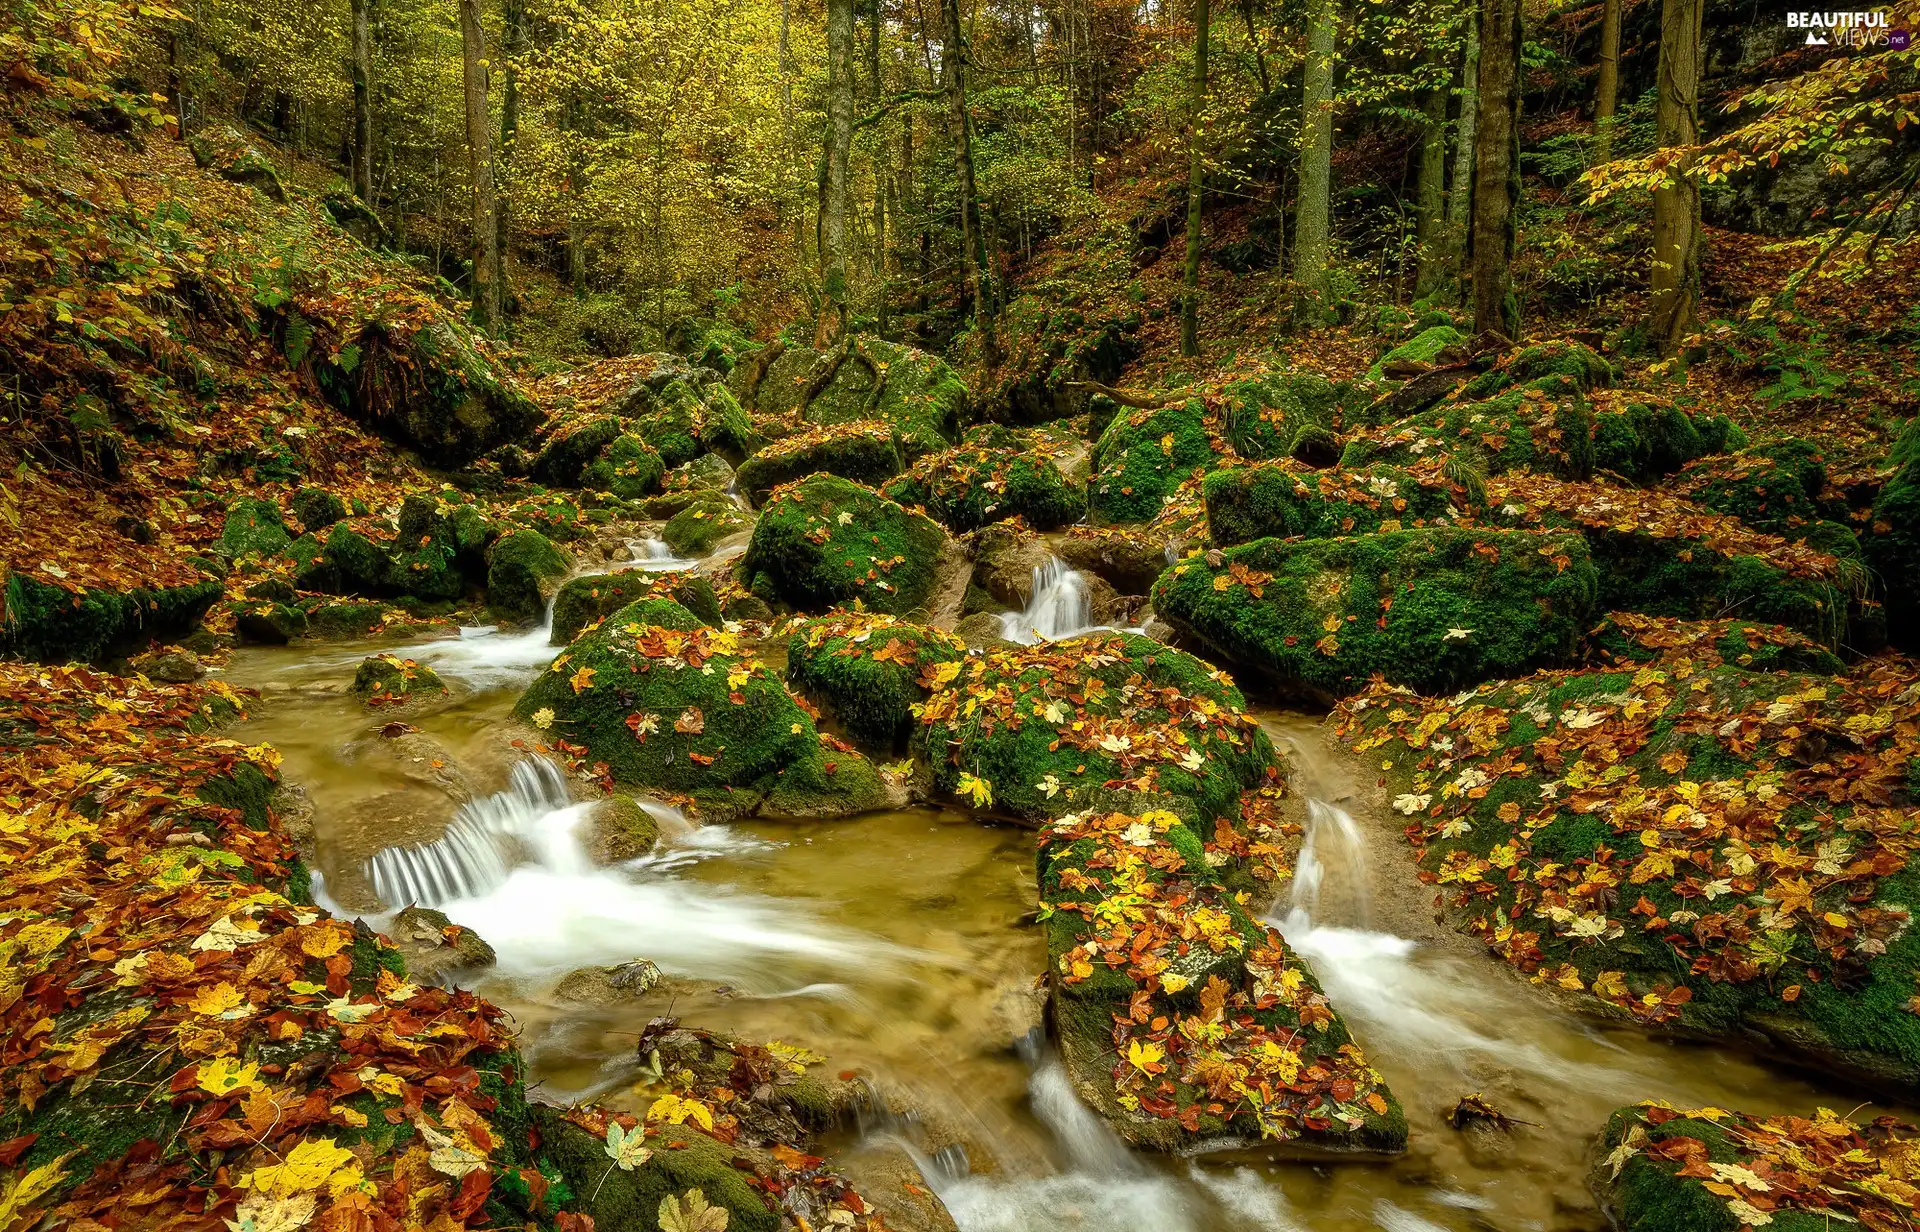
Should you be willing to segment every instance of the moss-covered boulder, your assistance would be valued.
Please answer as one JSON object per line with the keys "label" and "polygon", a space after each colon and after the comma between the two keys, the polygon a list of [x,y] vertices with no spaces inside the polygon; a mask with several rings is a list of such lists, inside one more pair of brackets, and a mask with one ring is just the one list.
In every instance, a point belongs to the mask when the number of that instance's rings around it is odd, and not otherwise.
{"label": "moss-covered boulder", "polygon": [[249,555],[265,558],[276,554],[293,542],[279,508],[270,502],[250,497],[241,497],[229,505],[216,548],[221,555],[233,559]]}
{"label": "moss-covered boulder", "polygon": [[[1044,830],[1038,857],[1040,916],[1046,927],[1055,1036],[1076,1091],[1132,1145],[1170,1152],[1195,1153],[1224,1148],[1284,1155],[1387,1155],[1405,1149],[1406,1115],[1326,997],[1312,971],[1272,928],[1258,921],[1222,883],[1220,870],[1234,860],[1217,838],[1234,838],[1235,826],[1197,828],[1165,809],[1099,810],[1065,816]],[[1107,916],[1120,903],[1129,925],[1114,929]]]}
{"label": "moss-covered boulder", "polygon": [[404,499],[397,520],[397,531],[392,547],[391,588],[400,593],[431,601],[454,600],[462,595],[466,585],[460,569],[461,554],[455,525],[433,497],[413,493]]}
{"label": "moss-covered boulder", "polygon": [[1339,447],[1331,445],[1334,438],[1361,419],[1376,387],[1367,382],[1335,382],[1310,370],[1277,365],[1270,370],[1239,378],[1226,386],[1225,435],[1238,456],[1250,460],[1290,456],[1317,463],[1333,460],[1322,456],[1330,449],[1335,458]]}
{"label": "moss-covered boulder", "polygon": [[355,419],[419,451],[430,464],[451,468],[465,464],[503,443],[527,439],[540,421],[542,414],[492,352],[489,344],[449,317],[436,317],[421,325],[399,326],[377,321],[365,324],[331,356],[309,356],[321,389],[331,403]]}
{"label": "moss-covered boulder", "polygon": [[1669,400],[1623,392],[1596,394],[1594,401],[1594,470],[1611,473],[1638,483],[1647,483],[1675,473],[1700,458],[1737,447],[1746,440],[1743,432],[1723,415],[1684,410]]}
{"label": "moss-covered boulder", "polygon": [[1875,501],[1866,545],[1867,557],[1884,586],[1890,627],[1898,643],[1909,648],[1920,642],[1920,580],[1920,419],[1910,421],[1892,459],[1900,464]]}
{"label": "moss-covered boulder", "polygon": [[901,472],[906,463],[895,431],[886,421],[862,420],[810,428],[767,445],[744,462],[736,472],[740,490],[756,505],[764,502],[774,488],[815,473],[827,473],[876,488]]}
{"label": "moss-covered boulder", "polygon": [[1518,386],[1528,386],[1554,396],[1582,394],[1615,384],[1615,372],[1607,360],[1585,344],[1567,339],[1558,339],[1524,347],[1509,353],[1501,363],[1468,384],[1464,392],[1470,397],[1487,397]]}
{"label": "moss-covered boulder", "polygon": [[968,389],[944,360],[916,348],[862,335],[850,335],[841,346],[819,353],[803,346],[784,346],[769,365],[743,364],[734,371],[734,386],[745,403],[756,410],[777,415],[796,412],[806,424],[829,425],[878,419],[893,427],[910,459],[945,446],[956,436],[968,413]]}
{"label": "moss-covered boulder", "polygon": [[120,590],[67,586],[15,572],[4,579],[4,610],[0,612],[0,651],[17,658],[49,663],[98,660],[113,652],[132,649],[150,639],[176,637],[190,631],[221,593],[221,584],[214,580]]}
{"label": "moss-covered boulder", "polygon": [[815,475],[775,492],[765,504],[740,568],[754,593],[804,611],[818,612],[859,601],[868,609],[902,616],[922,606],[931,596],[946,549],[947,538],[938,525],[867,488],[834,476]]}
{"label": "moss-covered boulder", "polygon": [[660,489],[666,469],[662,456],[635,433],[623,433],[612,440],[601,455],[588,464],[582,475],[581,485],[608,492],[625,500],[639,500]]}
{"label": "moss-covered boulder", "polygon": [[575,418],[559,422],[553,426],[545,443],[534,457],[530,469],[530,478],[552,487],[574,488],[581,486],[584,471],[626,430],[621,420],[609,413]]}
{"label": "moss-covered boulder", "polygon": [[1258,672],[1283,690],[1318,699],[1337,698],[1361,690],[1373,674],[1425,691],[1442,691],[1547,665],[1573,663],[1595,610],[1599,581],[1584,541],[1575,535],[1436,528],[1306,541],[1264,540],[1188,558],[1168,570],[1152,588],[1156,614],[1224,659]]}
{"label": "moss-covered boulder", "polygon": [[1448,325],[1437,325],[1422,331],[1407,341],[1389,350],[1367,371],[1370,380],[1402,379],[1412,371],[1441,364],[1457,353],[1464,359],[1465,346],[1471,341],[1468,335]]}
{"label": "moss-covered boulder", "polygon": [[1570,478],[1586,478],[1594,467],[1594,417],[1591,404],[1582,396],[1555,398],[1529,387],[1483,401],[1453,400],[1387,427],[1372,429],[1349,440],[1340,458],[1342,465],[1356,468],[1377,461],[1405,467],[1427,458],[1457,455],[1489,475],[1524,468]]}
{"label": "moss-covered boulder", "polygon": [[288,546],[285,553],[294,563],[294,583],[301,589],[335,594],[380,595],[391,590],[393,563],[383,547],[344,520],[328,527],[323,535],[310,532]]}
{"label": "moss-covered boulder", "polygon": [[599,866],[621,863],[646,855],[653,850],[659,840],[658,823],[632,796],[616,794],[596,804],[585,822],[584,840],[589,859]]}
{"label": "moss-covered boulder", "polygon": [[1757,530],[1797,538],[1801,530],[1822,519],[1820,501],[1828,473],[1825,451],[1813,442],[1792,438],[1747,448],[1731,455],[1706,459],[1688,467],[1672,487],[1674,491],[1702,507],[1737,518]]}
{"label": "moss-covered boulder", "polygon": [[706,494],[670,517],[661,528],[661,539],[677,554],[684,557],[700,556],[710,552],[721,540],[752,528],[755,523],[753,517],[741,509],[731,498],[718,494]]}
{"label": "moss-covered boulder", "polygon": [[645,599],[606,618],[595,628],[580,635],[519,700],[514,716],[588,749],[593,760],[606,762],[613,780],[626,785],[695,796],[703,805],[728,813],[749,811],[764,799],[770,810],[797,816],[839,815],[879,807],[886,795],[872,764],[855,752],[840,752],[824,742],[810,717],[773,673],[753,657],[737,636],[705,626],[697,616],[667,599]]}
{"label": "moss-covered boulder", "polygon": [[511,531],[493,544],[489,552],[487,599],[489,609],[498,618],[511,621],[537,620],[544,611],[546,597],[569,570],[570,563],[566,555],[542,534],[529,528]]}
{"label": "moss-covered boulder", "polygon": [[1477,491],[1448,478],[1439,460],[1421,462],[1409,471],[1377,463],[1362,469],[1316,470],[1288,459],[1214,471],[1202,480],[1211,542],[1222,547],[1264,538],[1321,538],[1449,524],[1475,509]]}
{"label": "moss-covered boulder", "polygon": [[555,594],[552,605],[551,645],[564,645],[572,641],[582,629],[643,598],[668,598],[686,608],[704,623],[717,627],[722,619],[713,585],[705,578],[687,571],[656,572],[630,570],[618,573],[581,575],[567,580]]}
{"label": "moss-covered boulder", "polygon": [[1088,484],[1089,515],[1096,520],[1112,523],[1149,521],[1160,513],[1169,495],[1189,476],[1215,456],[1206,430],[1204,406],[1198,398],[1183,403],[1154,409],[1128,409],[1115,417],[1092,450],[1093,477]]}
{"label": "moss-covered boulder", "polygon": [[675,355],[645,356],[657,362],[650,374],[640,377],[619,402],[614,412],[628,423],[628,428],[659,453],[668,469],[679,467],[712,450],[739,460],[762,444],[745,410],[711,370],[693,369]]}
{"label": "moss-covered boulder", "polygon": [[286,192],[274,163],[242,133],[231,125],[221,124],[197,132],[186,143],[197,166],[230,181],[252,187],[278,203],[286,201]]}
{"label": "moss-covered boulder", "polygon": [[1765,1038],[1785,1057],[1843,1074],[1887,1092],[1920,1085],[1920,1019],[1908,1008],[1920,970],[1920,937],[1911,926],[1920,870],[1910,836],[1916,799],[1911,732],[1920,712],[1920,676],[1902,659],[1840,678],[1703,667],[1684,649],[1633,668],[1537,674],[1440,700],[1378,684],[1340,709],[1339,727],[1367,763],[1384,767],[1394,808],[1405,816],[1424,877],[1436,884],[1455,922],[1533,979],[1588,996],[1593,1008],[1653,1027],[1727,1039]]}
{"label": "moss-covered boulder", "polygon": [[954,674],[940,669],[956,664],[965,656],[965,645],[957,638],[942,631],[899,622],[890,616],[837,614],[803,622],[794,631],[788,643],[788,682],[795,690],[811,698],[836,719],[851,738],[870,751],[892,755],[905,751],[916,722],[911,710]]}
{"label": "moss-covered boulder", "polygon": [[[1029,824],[1085,806],[1092,793],[1112,782],[1187,800],[1201,817],[1224,813],[1243,790],[1263,782],[1274,764],[1271,743],[1245,708],[1244,698],[1225,675],[1193,656],[1137,634],[1103,634],[1056,644],[995,648],[969,657],[923,706],[921,738],[937,794]],[[934,680],[949,673],[936,667]]]}
{"label": "moss-covered boulder", "polygon": [[1599,665],[1625,665],[1671,659],[1684,663],[1689,670],[1703,670],[1724,665],[1760,672],[1782,671],[1833,676],[1844,670],[1844,663],[1830,649],[1798,631],[1784,626],[1736,619],[1686,619],[1613,611],[1587,635],[1588,659]]}
{"label": "moss-covered boulder", "polygon": [[397,614],[384,603],[366,600],[347,600],[343,601],[309,601],[301,605],[307,635],[324,639],[357,640],[374,636],[384,631],[389,617]]}
{"label": "moss-covered boulder", "polygon": [[362,661],[351,684],[351,692],[360,697],[369,708],[398,707],[444,695],[449,690],[431,666],[390,654],[372,655]]}
{"label": "moss-covered boulder", "polygon": [[291,501],[292,510],[305,532],[317,532],[347,517],[349,510],[340,496],[327,488],[309,485],[296,490]]}
{"label": "moss-covered boulder", "polygon": [[1821,1232],[1838,1227],[1894,1230],[1913,1227],[1909,1160],[1920,1144],[1912,1127],[1885,1118],[1862,1125],[1822,1107],[1806,1115],[1785,1114],[1766,1118],[1719,1108],[1684,1109],[1657,1101],[1621,1108],[1608,1119],[1598,1150],[1590,1185],[1612,1227],[1624,1232],[1732,1232],[1763,1227],[1773,1232]]}
{"label": "moss-covered boulder", "polygon": [[1003,429],[995,429],[968,443],[921,457],[910,470],[881,489],[891,499],[910,507],[918,506],[956,532],[969,531],[995,521],[1018,517],[1036,530],[1051,530],[1079,520],[1086,513],[1085,495],[1063,475],[1056,463]]}

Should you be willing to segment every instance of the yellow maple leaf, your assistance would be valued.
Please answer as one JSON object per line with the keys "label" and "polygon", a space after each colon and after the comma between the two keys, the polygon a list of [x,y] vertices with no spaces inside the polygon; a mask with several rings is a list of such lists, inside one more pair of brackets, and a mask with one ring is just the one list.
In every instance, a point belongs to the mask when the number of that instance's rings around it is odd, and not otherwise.
{"label": "yellow maple leaf", "polygon": [[1165,1058],[1165,1049],[1157,1043],[1148,1042],[1144,1044],[1138,1039],[1129,1041],[1128,1052],[1128,1061],[1137,1070],[1143,1073],[1153,1072],[1150,1067],[1155,1066]]}
{"label": "yellow maple leaf", "polygon": [[250,1089],[257,1085],[258,1063],[239,1064],[236,1058],[222,1057],[199,1067],[196,1084],[200,1089],[216,1096],[228,1095],[240,1090]]}
{"label": "yellow maple leaf", "polygon": [[218,1016],[240,1005],[244,999],[243,994],[229,982],[222,981],[215,984],[196,989],[193,994],[185,1003],[192,1012],[206,1016]]}
{"label": "yellow maple leaf", "polygon": [[343,927],[314,925],[302,930],[300,945],[302,952],[311,957],[322,959],[329,958],[340,952],[350,940],[350,933]]}
{"label": "yellow maple leaf", "polygon": [[287,1196],[318,1189],[327,1184],[334,1174],[355,1161],[351,1151],[337,1146],[333,1138],[305,1140],[287,1152],[282,1163],[255,1169],[240,1180],[239,1186],[273,1196]]}
{"label": "yellow maple leaf", "polygon": [[569,678],[569,682],[574,692],[578,694],[592,687],[592,681],[597,669],[582,666]]}
{"label": "yellow maple leaf", "polygon": [[683,1124],[690,1120],[709,1132],[715,1127],[711,1110],[701,1101],[667,1093],[657,1098],[648,1110],[646,1119],[650,1122],[663,1121],[670,1124]]}

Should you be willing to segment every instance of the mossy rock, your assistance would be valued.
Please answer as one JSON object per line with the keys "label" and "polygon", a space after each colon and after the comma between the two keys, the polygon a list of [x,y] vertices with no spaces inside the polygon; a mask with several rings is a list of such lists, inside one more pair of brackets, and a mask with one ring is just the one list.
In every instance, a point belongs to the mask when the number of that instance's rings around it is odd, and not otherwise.
{"label": "mossy rock", "polygon": [[1609,472],[1643,484],[1675,473],[1700,458],[1737,447],[1746,440],[1743,432],[1723,415],[1687,412],[1667,402],[1636,399],[1628,402],[1618,398],[1594,410],[1594,469]]}
{"label": "mossy rock", "polygon": [[1317,429],[1331,437],[1353,425],[1370,401],[1373,390],[1366,382],[1334,382],[1311,370],[1283,367],[1271,372],[1234,381],[1226,386],[1225,435],[1237,455],[1250,460],[1311,454],[1324,441]]}
{"label": "mossy rock", "polygon": [[[1136,634],[1109,634],[1042,646],[994,648],[968,657],[957,677],[927,700],[920,737],[937,793],[953,801],[976,804],[962,776],[981,781],[992,794],[985,806],[998,815],[1032,823],[1079,808],[1089,792],[1116,778],[1191,801],[1197,815],[1210,818],[1229,810],[1242,791],[1263,781],[1274,762],[1270,741],[1245,711],[1245,699],[1224,675],[1193,656]],[[1196,712],[1210,716],[1204,724],[1193,722]]]}
{"label": "mossy rock", "polygon": [[412,493],[404,499],[397,520],[398,530],[394,545],[390,583],[394,590],[426,601],[458,600],[465,591],[465,582],[459,567],[460,552],[454,525],[434,498]]}
{"label": "mossy rock", "polygon": [[348,511],[346,504],[337,494],[327,488],[310,485],[297,490],[291,500],[291,509],[306,532],[316,532],[346,518]]}
{"label": "mossy rock", "polygon": [[912,707],[928,698],[932,690],[928,682],[936,665],[958,663],[965,655],[965,645],[951,634],[882,617],[832,616],[807,621],[796,627],[788,643],[788,681],[791,687],[811,698],[836,719],[851,739],[870,751],[893,756],[905,751],[915,724]]}
{"label": "mossy rock", "polygon": [[1151,409],[1130,409],[1115,418],[1092,450],[1093,477],[1088,486],[1089,514],[1094,520],[1111,523],[1150,521],[1161,512],[1167,497],[1187,478],[1215,457],[1204,425],[1204,406],[1197,398],[1178,405]]}
{"label": "mossy rock", "polygon": [[938,525],[867,488],[835,476],[815,475],[775,492],[765,504],[739,568],[756,593],[765,590],[797,610],[815,612],[859,601],[868,609],[902,616],[919,608],[931,597],[948,540]]}
{"label": "mossy rock", "polygon": [[276,202],[286,202],[286,192],[274,163],[237,129],[230,125],[219,125],[196,134],[186,142],[196,165],[227,180],[254,188]]}
{"label": "mossy rock", "polygon": [[762,503],[775,488],[814,473],[832,474],[875,488],[900,473],[906,463],[893,427],[882,421],[869,419],[813,429],[773,442],[745,461],[736,472],[740,489],[755,505]]}
{"label": "mossy rock", "polygon": [[1708,459],[1688,468],[1675,486],[1690,500],[1706,508],[1733,516],[1755,529],[1798,539],[1800,531],[1821,519],[1820,498],[1826,485],[1827,467],[1824,450],[1812,442],[1794,438],[1752,447],[1731,455]]}
{"label": "mossy rock", "polygon": [[1613,612],[1587,636],[1588,653],[1598,664],[1632,664],[1653,662],[1683,654],[1689,663],[1702,668],[1724,664],[1752,671],[1834,675],[1844,671],[1845,664],[1830,649],[1797,630],[1785,626],[1738,619],[1696,620],[1651,617],[1636,613]]}
{"label": "mossy rock", "polygon": [[550,642],[554,645],[567,645],[585,627],[643,598],[671,598],[704,622],[717,627],[721,622],[721,613],[710,581],[684,570],[665,573],[631,570],[609,574],[584,575],[568,579],[553,597]]}
{"label": "mossy rock", "polygon": [[1355,469],[1378,461],[1407,468],[1420,460],[1457,455],[1490,475],[1523,468],[1581,480],[1593,472],[1595,423],[1591,405],[1579,395],[1556,400],[1533,390],[1519,390],[1481,402],[1454,400],[1385,428],[1374,429],[1349,441],[1339,463]]}
{"label": "mossy rock", "polygon": [[1375,674],[1426,692],[1444,691],[1542,666],[1573,663],[1595,610],[1599,579],[1584,541],[1577,535],[1455,529],[1423,529],[1306,541],[1261,540],[1182,561],[1162,575],[1152,592],[1156,614],[1227,660],[1257,671],[1284,690],[1323,701],[1356,692]]}
{"label": "mossy rock", "polygon": [[763,798],[780,800],[779,812],[828,817],[879,807],[886,796],[871,765],[856,754],[835,752],[824,745],[812,720],[778,679],[746,651],[736,636],[708,628],[692,612],[666,599],[644,599],[607,617],[597,628],[582,633],[521,698],[513,713],[587,748],[594,760],[606,762],[616,783],[691,796],[728,811],[745,812]]}
{"label": "mossy rock", "polygon": [[740,458],[758,448],[761,442],[748,416],[724,386],[711,381],[713,373],[699,374],[682,365],[661,367],[653,378],[643,379],[629,392],[618,413],[628,421],[628,429],[659,453],[666,469],[679,468],[712,449]]}
{"label": "mossy rock", "polygon": [[1869,561],[1885,587],[1889,627],[1897,631],[1895,641],[1908,648],[1920,644],[1920,572],[1920,418],[1911,420],[1896,447],[1896,457],[1905,459],[1874,502],[1866,550]]}
{"label": "mossy rock", "polygon": [[532,1110],[543,1139],[542,1155],[557,1169],[575,1196],[567,1207],[592,1218],[598,1228],[658,1232],[661,1202],[698,1190],[707,1202],[727,1212],[726,1232],[778,1232],[782,1219],[749,1181],[751,1173],[734,1167],[735,1148],[682,1126],[662,1125],[658,1142],[646,1162],[628,1171],[609,1164],[605,1141],[561,1117],[557,1110],[537,1106]]}
{"label": "mossy rock", "polygon": [[249,598],[227,602],[227,606],[233,617],[236,631],[243,642],[266,645],[284,645],[308,632],[308,618],[306,612],[290,603],[270,598]]}
{"label": "mossy rock", "polygon": [[396,655],[384,654],[370,656],[361,662],[351,685],[351,692],[361,697],[364,703],[371,707],[399,705],[428,697],[447,694],[447,687],[431,667]]}
{"label": "mossy rock", "polygon": [[603,866],[625,862],[651,853],[658,841],[658,823],[632,796],[617,793],[594,806],[586,821],[588,857],[597,865]]}
{"label": "mossy rock", "polygon": [[418,450],[431,466],[457,468],[502,444],[529,438],[542,414],[486,346],[463,324],[445,316],[408,330],[377,321],[364,325],[331,356],[309,356],[322,392],[332,405],[369,427]]}
{"label": "mossy rock", "polygon": [[1208,474],[1202,482],[1211,542],[1223,547],[1263,538],[1322,538],[1447,524],[1472,511],[1476,503],[1469,488],[1449,481],[1435,465],[1425,463],[1417,473],[1377,463],[1363,469],[1315,470],[1288,459],[1220,470]]}
{"label": "mossy rock", "polygon": [[1561,339],[1528,346],[1512,353],[1504,363],[1470,382],[1463,393],[1470,397],[1488,397],[1518,386],[1527,386],[1555,396],[1582,394],[1614,385],[1616,377],[1613,367],[1606,359],[1582,343]]}
{"label": "mossy rock", "polygon": [[661,538],[677,554],[684,557],[700,556],[710,552],[719,541],[753,527],[755,521],[729,498],[722,495],[703,495],[700,499],[672,516],[661,528]]}
{"label": "mossy rock", "polygon": [[392,593],[394,566],[385,549],[347,522],[336,522],[326,529],[324,536],[310,532],[287,546],[285,555],[294,562],[294,582],[300,589],[327,593],[375,596]]}
{"label": "mossy rock", "polygon": [[1438,325],[1424,330],[1405,342],[1386,352],[1367,372],[1367,379],[1382,380],[1387,366],[1438,363],[1442,352],[1449,348],[1462,347],[1470,341],[1469,336],[1448,325]]}
{"label": "mossy rock", "polygon": [[1052,530],[1079,520],[1086,512],[1086,498],[1050,458],[1027,451],[1003,430],[980,443],[970,443],[921,457],[908,472],[883,487],[883,494],[903,505],[922,508],[955,532],[966,532],[996,521],[1019,517],[1036,530]]}
{"label": "mossy rock", "polygon": [[113,591],[97,588],[69,589],[14,572],[4,580],[4,611],[0,613],[0,650],[14,657],[45,663],[92,662],[116,652],[131,650],[152,638],[168,639],[188,633],[223,591],[215,579],[180,586]]}
{"label": "mossy rock", "polygon": [[249,497],[240,497],[230,504],[216,546],[218,552],[231,560],[250,555],[263,558],[277,554],[293,542],[279,508],[270,502]]}
{"label": "mossy rock", "polygon": [[546,594],[570,569],[569,559],[547,537],[534,530],[518,529],[507,534],[494,543],[489,552],[487,599],[489,609],[498,618],[513,621],[537,620],[544,611]]}
{"label": "mossy rock", "polygon": [[621,421],[613,415],[603,414],[575,420],[556,427],[531,464],[530,475],[534,480],[552,487],[580,488],[585,471],[625,430]]}
{"label": "mossy rock", "polygon": [[366,638],[378,633],[390,609],[385,604],[374,601],[332,601],[314,603],[304,608],[307,633],[312,636],[325,639],[354,640]]}
{"label": "mossy rock", "polygon": [[754,392],[754,409],[779,415],[798,410],[805,423],[820,426],[878,419],[889,424],[898,436],[908,460],[944,447],[957,435],[968,414],[969,396],[966,386],[944,360],[917,348],[856,334],[842,347],[825,353],[791,345],[768,367]]}
{"label": "mossy rock", "polygon": [[582,477],[582,485],[611,493],[625,500],[639,500],[659,490],[666,468],[659,452],[634,433],[624,433],[612,439],[603,453],[586,467]]}

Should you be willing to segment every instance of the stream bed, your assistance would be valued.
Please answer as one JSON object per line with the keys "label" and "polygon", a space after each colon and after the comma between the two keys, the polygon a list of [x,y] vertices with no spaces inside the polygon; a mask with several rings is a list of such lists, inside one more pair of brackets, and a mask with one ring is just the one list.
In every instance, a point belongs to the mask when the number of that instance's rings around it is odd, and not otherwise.
{"label": "stream bed", "polygon": [[[948,810],[916,809],[820,824],[737,823],[694,830],[663,809],[665,842],[655,854],[612,869],[593,868],[571,835],[581,807],[542,794],[506,719],[517,693],[555,654],[544,628],[527,633],[465,631],[461,637],[407,645],[247,648],[236,653],[226,678],[264,694],[239,738],[279,748],[286,782],[301,786],[315,807],[320,892],[335,910],[381,923],[362,864],[374,851],[437,839],[465,800],[487,801],[522,840],[523,859],[449,888],[439,908],[492,943],[500,960],[474,987],[515,1014],[532,1074],[551,1096],[623,1104],[638,1072],[632,1041],[651,1016],[668,1013],[696,1025],[809,1048],[872,1083],[876,1107],[914,1108],[914,1117],[874,1114],[827,1144],[849,1160],[883,1139],[906,1145],[963,1232],[1070,1229],[1188,1232],[1587,1230],[1605,1226],[1585,1188],[1592,1139],[1615,1106],[1648,1098],[1766,1113],[1856,1108],[1856,1099],[1727,1050],[1659,1041],[1570,1015],[1433,918],[1432,891],[1416,882],[1392,813],[1371,807],[1353,766],[1311,717],[1277,711],[1260,714],[1287,759],[1306,830],[1295,876],[1271,911],[1405,1105],[1412,1129],[1408,1153],[1387,1163],[1203,1163],[1132,1154],[1079,1101],[1036,1030],[1045,941],[1034,925],[1033,835]],[[391,739],[345,688],[359,659],[377,649],[430,662],[455,691],[446,705],[406,718],[419,732]],[[612,1005],[562,1003],[552,992],[567,971],[639,958],[656,962],[666,979],[643,999]],[[1475,1092],[1521,1123],[1510,1132],[1449,1126],[1444,1114]]]}

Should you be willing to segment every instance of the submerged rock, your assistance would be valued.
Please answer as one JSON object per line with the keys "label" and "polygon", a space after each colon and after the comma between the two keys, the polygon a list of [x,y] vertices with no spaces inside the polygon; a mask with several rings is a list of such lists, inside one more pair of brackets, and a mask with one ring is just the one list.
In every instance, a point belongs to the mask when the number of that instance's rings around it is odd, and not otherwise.
{"label": "submerged rock", "polygon": [[600,1006],[616,1005],[643,997],[661,982],[662,974],[654,963],[645,959],[635,959],[620,964],[577,969],[564,977],[554,989],[553,997],[563,1002]]}
{"label": "submerged rock", "polygon": [[585,844],[589,858],[596,864],[602,866],[620,863],[651,853],[659,839],[658,823],[629,795],[614,795],[596,805],[586,820]]}

